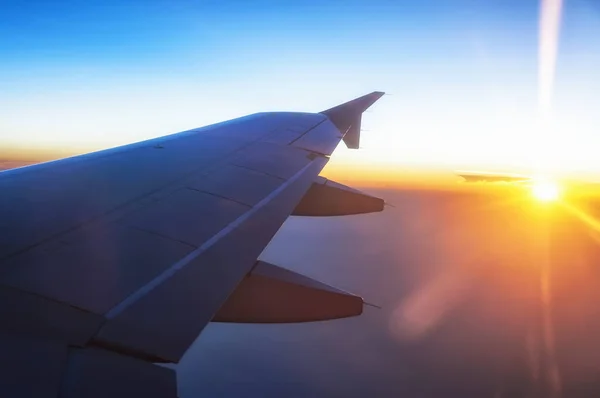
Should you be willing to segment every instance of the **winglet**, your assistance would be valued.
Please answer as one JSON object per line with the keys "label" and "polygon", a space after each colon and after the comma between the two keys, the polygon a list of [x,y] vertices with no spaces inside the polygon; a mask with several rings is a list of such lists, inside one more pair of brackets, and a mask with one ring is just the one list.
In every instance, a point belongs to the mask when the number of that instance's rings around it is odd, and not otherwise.
{"label": "winglet", "polygon": [[343,140],[348,148],[356,149],[359,148],[361,119],[362,113],[380,98],[384,95],[384,92],[378,92],[376,91],[332,108],[321,112],[328,117],[331,121],[344,135]]}

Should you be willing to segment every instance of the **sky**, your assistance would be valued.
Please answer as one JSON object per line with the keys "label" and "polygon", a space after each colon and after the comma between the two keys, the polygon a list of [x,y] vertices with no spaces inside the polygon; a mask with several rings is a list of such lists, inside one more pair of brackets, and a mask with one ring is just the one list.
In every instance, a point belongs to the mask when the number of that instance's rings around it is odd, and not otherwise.
{"label": "sky", "polygon": [[517,169],[532,164],[542,154],[551,169],[600,171],[595,128],[600,122],[597,70],[600,65],[600,7],[592,0],[563,0],[550,121],[540,131],[538,87],[540,4],[536,1],[511,0],[363,1],[165,1],[1,1],[0,30],[0,159],[29,160],[43,149],[61,156],[139,141],[259,111],[281,110],[320,111],[376,89],[389,93],[364,116],[362,150],[352,151],[339,147],[334,165],[342,168],[349,163],[388,169],[403,164],[484,169]]}

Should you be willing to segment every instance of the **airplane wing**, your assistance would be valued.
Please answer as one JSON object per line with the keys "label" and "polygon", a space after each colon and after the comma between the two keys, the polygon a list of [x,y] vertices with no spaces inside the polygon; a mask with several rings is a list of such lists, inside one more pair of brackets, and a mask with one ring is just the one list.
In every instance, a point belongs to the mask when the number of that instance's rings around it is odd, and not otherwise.
{"label": "airplane wing", "polygon": [[352,316],[361,314],[363,299],[257,259],[289,214],[315,216],[353,214],[383,210],[383,201],[317,176],[342,138],[349,147],[358,147],[361,113],[384,94],[377,91],[320,113],[261,113],[118,148],[0,172],[0,342],[2,357],[0,388],[3,396],[44,397],[173,397],[177,394],[174,370],[155,363],[177,363],[208,322],[299,322]]}

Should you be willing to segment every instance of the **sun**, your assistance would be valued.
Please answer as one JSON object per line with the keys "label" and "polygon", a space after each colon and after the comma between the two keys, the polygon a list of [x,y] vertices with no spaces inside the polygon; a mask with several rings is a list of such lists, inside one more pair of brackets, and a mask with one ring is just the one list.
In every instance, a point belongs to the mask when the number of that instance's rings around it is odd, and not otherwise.
{"label": "sun", "polygon": [[557,200],[560,196],[560,189],[557,183],[551,180],[545,179],[538,179],[533,181],[531,188],[531,190],[533,197],[540,201],[545,202],[552,202]]}

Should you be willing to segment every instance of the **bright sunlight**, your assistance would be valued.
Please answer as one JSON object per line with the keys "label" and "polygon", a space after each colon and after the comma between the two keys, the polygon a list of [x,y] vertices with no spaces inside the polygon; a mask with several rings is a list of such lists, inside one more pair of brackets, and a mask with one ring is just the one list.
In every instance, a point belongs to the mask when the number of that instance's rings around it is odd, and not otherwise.
{"label": "bright sunlight", "polygon": [[537,200],[544,202],[551,202],[555,201],[559,198],[560,194],[560,190],[558,184],[552,180],[544,179],[537,179],[539,180],[534,180],[531,188],[532,194]]}

